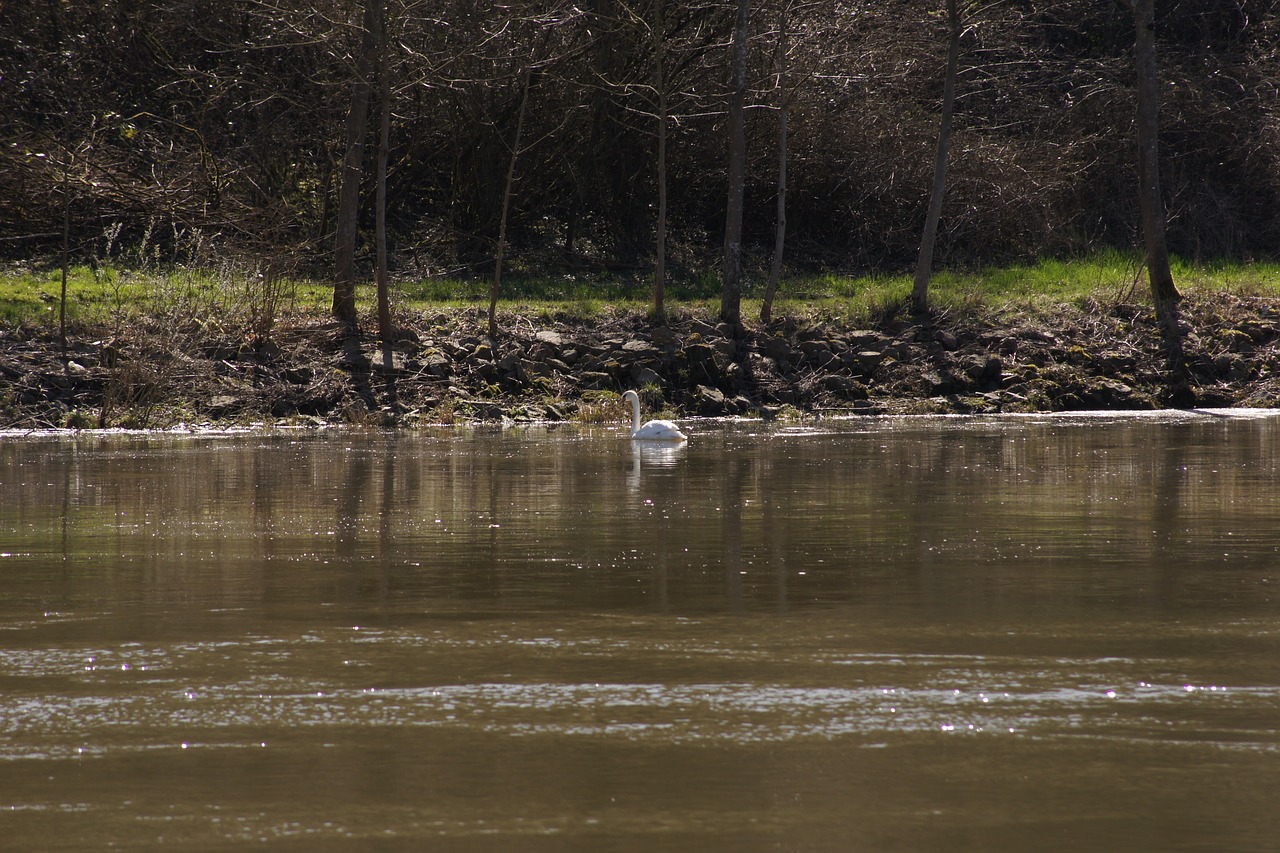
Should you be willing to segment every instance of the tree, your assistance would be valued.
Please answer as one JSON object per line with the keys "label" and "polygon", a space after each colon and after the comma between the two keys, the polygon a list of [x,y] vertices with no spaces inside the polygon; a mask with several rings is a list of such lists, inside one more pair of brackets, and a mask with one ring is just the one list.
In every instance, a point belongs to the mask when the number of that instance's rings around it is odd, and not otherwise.
{"label": "tree", "polygon": [[1129,0],[1135,19],[1135,64],[1137,75],[1137,128],[1140,214],[1146,252],[1146,267],[1157,319],[1164,342],[1171,383],[1178,393],[1187,392],[1179,306],[1180,297],[1171,272],[1166,237],[1166,226],[1159,170],[1158,126],[1159,122],[1159,80],[1154,31],[1154,0]]}
{"label": "tree", "polygon": [[375,232],[376,254],[376,289],[379,331],[384,351],[384,360],[390,368],[390,347],[394,336],[391,322],[388,272],[386,211],[387,205],[387,168],[389,156],[391,112],[390,59],[391,52],[388,29],[387,12],[382,0],[371,0],[376,10],[376,25],[379,44],[379,98],[381,115],[376,173],[376,221]]}
{"label": "tree", "polygon": [[767,324],[771,321],[772,305],[781,273],[786,231],[786,209],[788,146],[788,122],[790,103],[787,78],[788,24],[788,14],[791,0],[782,0],[779,15],[778,43],[779,65],[777,84],[779,99],[778,185],[776,203],[775,243],[773,259],[769,278],[761,308],[760,321]]}
{"label": "tree", "polygon": [[1135,22],[1135,64],[1137,76],[1137,122],[1140,210],[1149,280],[1158,314],[1163,324],[1180,298],[1171,273],[1166,237],[1166,225],[1160,180],[1158,131],[1159,125],[1159,80],[1154,33],[1154,0],[1132,0]]}
{"label": "tree", "polygon": [[738,0],[736,21],[732,42],[732,72],[729,98],[728,127],[729,134],[728,145],[729,162],[724,249],[724,262],[720,317],[722,321],[736,327],[741,325],[740,307],[743,271],[742,266],[742,243],[746,166],[745,106],[746,98],[748,49],[749,0]]}
{"label": "tree", "polygon": [[912,312],[923,313],[928,310],[928,291],[938,227],[946,184],[946,175],[957,77],[961,23],[956,0],[946,0],[946,6],[949,34],[941,119],[938,133],[932,190],[916,267],[911,302]]}
{"label": "tree", "polygon": [[667,144],[668,98],[665,68],[666,63],[662,0],[655,0],[654,24],[652,29],[654,57],[654,85],[658,104],[657,115],[657,152],[656,175],[658,202],[656,226],[656,247],[654,293],[654,313],[660,322],[665,320],[666,241],[667,231]]}
{"label": "tree", "polygon": [[499,228],[495,256],[494,275],[492,280],[488,313],[489,336],[497,336],[496,312],[506,247],[508,217],[515,179],[517,161],[521,145],[532,72],[532,64],[525,68],[522,80],[517,122],[510,150],[510,156],[502,198]]}
{"label": "tree", "polygon": [[350,107],[346,122],[346,145],[342,171],[335,243],[335,275],[332,311],[334,317],[353,328],[357,321],[355,294],[356,279],[355,254],[358,232],[359,200],[367,122],[372,86],[371,79],[378,48],[377,21],[374,5],[381,0],[365,0],[361,33],[361,46],[357,55]]}

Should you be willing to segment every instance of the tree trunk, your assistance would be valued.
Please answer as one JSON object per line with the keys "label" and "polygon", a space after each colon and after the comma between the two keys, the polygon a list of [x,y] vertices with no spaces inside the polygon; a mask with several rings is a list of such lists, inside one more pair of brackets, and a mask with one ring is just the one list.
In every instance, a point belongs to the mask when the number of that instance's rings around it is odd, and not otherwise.
{"label": "tree trunk", "polygon": [[1165,218],[1160,181],[1158,144],[1159,84],[1154,33],[1154,0],[1134,0],[1135,25],[1136,29],[1135,52],[1137,75],[1137,127],[1139,154],[1140,207],[1149,279],[1158,313],[1164,303],[1177,302],[1180,297],[1173,280],[1169,262],[1165,231]]}
{"label": "tree trunk", "polygon": [[505,255],[508,215],[515,177],[515,170],[520,149],[530,84],[531,66],[525,69],[521,89],[521,96],[516,127],[502,201],[499,231],[496,249],[494,276],[491,288],[488,316],[489,333],[492,338],[497,335],[496,308],[501,285],[502,269]]}
{"label": "tree trunk", "polygon": [[665,51],[662,0],[655,0],[655,20],[653,30],[655,61],[655,85],[658,101],[657,185],[658,201],[656,232],[656,253],[654,291],[654,310],[659,323],[665,320],[666,234],[667,226],[667,191],[666,154],[668,110],[665,74]]}
{"label": "tree trunk", "polygon": [[779,16],[779,72],[778,76],[779,104],[779,163],[774,254],[769,278],[761,308],[760,321],[766,325],[771,321],[772,305],[780,277],[785,243],[788,151],[788,123],[790,100],[787,85],[787,29],[790,0],[783,0]]}
{"label": "tree trunk", "polygon": [[740,307],[742,286],[742,240],[746,163],[745,112],[748,48],[749,0],[738,0],[736,25],[733,36],[733,58],[728,120],[729,137],[728,144],[729,162],[724,251],[724,262],[720,320],[737,328],[741,325]]}
{"label": "tree trunk", "polygon": [[1132,0],[1135,22],[1135,62],[1137,74],[1137,125],[1140,190],[1140,212],[1146,252],[1146,264],[1156,316],[1163,338],[1170,375],[1171,397],[1177,404],[1191,404],[1187,399],[1191,393],[1186,383],[1186,369],[1178,304],[1181,297],[1175,285],[1171,271],[1165,232],[1166,226],[1159,172],[1158,126],[1159,122],[1159,82],[1154,31],[1154,0]]}
{"label": "tree trunk", "polygon": [[59,333],[60,351],[65,355],[67,349],[66,326],[66,311],[70,248],[71,199],[70,188],[70,171],[73,156],[69,150],[66,155],[67,159],[63,169],[62,182],[63,208],[62,215],[62,240],[60,266],[61,270],[61,282],[59,304]]}
{"label": "tree trunk", "polygon": [[377,40],[374,4],[378,0],[366,0],[363,16],[361,49],[356,58],[355,78],[352,89],[352,100],[346,123],[346,147],[342,171],[335,243],[335,277],[332,310],[334,317],[354,328],[357,321],[355,294],[355,252],[358,233],[359,200],[365,137],[371,90],[371,76],[377,49]]}
{"label": "tree trunk", "polygon": [[931,191],[930,202],[918,257],[911,300],[912,312],[923,313],[928,310],[928,291],[939,222],[945,190],[952,120],[954,108],[961,26],[956,0],[946,0],[949,30],[947,63],[945,77],[942,110],[936,153],[933,185]]}
{"label": "tree trunk", "polygon": [[387,32],[386,10],[383,5],[384,0],[370,0],[376,11],[380,58],[379,65],[379,96],[381,115],[376,175],[376,219],[375,232],[376,254],[376,288],[379,334],[384,350],[384,361],[390,361],[390,348],[394,337],[390,313],[388,271],[386,211],[386,187],[391,113],[390,68],[390,48]]}

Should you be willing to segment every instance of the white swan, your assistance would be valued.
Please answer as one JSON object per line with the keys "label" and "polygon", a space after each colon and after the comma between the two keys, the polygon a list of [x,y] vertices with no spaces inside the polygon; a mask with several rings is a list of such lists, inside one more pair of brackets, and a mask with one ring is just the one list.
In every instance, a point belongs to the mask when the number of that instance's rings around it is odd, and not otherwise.
{"label": "white swan", "polygon": [[640,403],[638,395],[634,390],[627,390],[623,396],[623,400],[630,402],[632,410],[632,428],[630,437],[634,440],[649,440],[682,441],[687,439],[686,435],[673,422],[664,420],[652,420],[641,425]]}

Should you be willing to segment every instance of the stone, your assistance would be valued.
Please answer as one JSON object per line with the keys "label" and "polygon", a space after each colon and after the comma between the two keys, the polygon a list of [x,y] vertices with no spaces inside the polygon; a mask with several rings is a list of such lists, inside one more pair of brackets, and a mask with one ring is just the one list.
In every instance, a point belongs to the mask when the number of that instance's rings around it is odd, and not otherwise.
{"label": "stone", "polygon": [[790,359],[794,350],[790,343],[784,336],[771,336],[761,339],[757,345],[757,349],[768,357],[776,361],[780,359]]}
{"label": "stone", "polygon": [[566,339],[558,332],[547,330],[536,332],[535,340],[549,345],[559,350],[563,349],[566,345]]}
{"label": "stone", "polygon": [[449,376],[451,371],[451,362],[445,355],[437,351],[428,351],[422,358],[423,370],[429,375],[438,378],[444,378]]}
{"label": "stone", "polygon": [[849,346],[856,350],[869,349],[874,349],[878,346],[883,346],[885,339],[881,334],[873,330],[856,330],[846,333],[845,339]]}
{"label": "stone", "polygon": [[282,378],[288,383],[298,385],[308,385],[314,379],[315,373],[314,369],[309,367],[292,367],[284,369],[281,373]]}
{"label": "stone", "polygon": [[699,384],[695,390],[695,407],[700,414],[707,415],[718,415],[725,413],[725,395],[718,389]]}
{"label": "stone", "polygon": [[580,380],[584,388],[595,390],[611,389],[614,385],[612,377],[607,373],[596,371],[583,371],[580,375]]}
{"label": "stone", "polygon": [[631,376],[637,388],[642,388],[648,386],[660,386],[662,383],[661,378],[655,371],[648,367],[637,364],[632,366],[631,371]]}

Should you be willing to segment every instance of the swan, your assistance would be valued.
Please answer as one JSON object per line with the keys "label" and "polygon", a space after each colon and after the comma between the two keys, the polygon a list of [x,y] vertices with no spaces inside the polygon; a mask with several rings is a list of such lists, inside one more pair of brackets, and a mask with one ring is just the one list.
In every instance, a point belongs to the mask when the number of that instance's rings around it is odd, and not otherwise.
{"label": "swan", "polygon": [[633,390],[627,390],[623,396],[623,400],[631,404],[632,412],[632,428],[630,436],[633,440],[650,440],[683,441],[687,439],[686,435],[673,422],[664,420],[652,420],[641,425],[640,404],[638,394]]}

